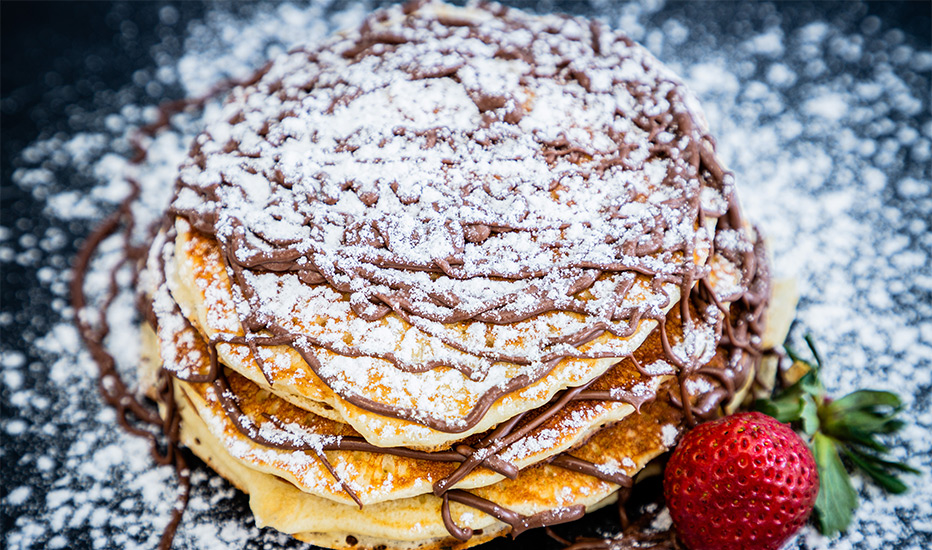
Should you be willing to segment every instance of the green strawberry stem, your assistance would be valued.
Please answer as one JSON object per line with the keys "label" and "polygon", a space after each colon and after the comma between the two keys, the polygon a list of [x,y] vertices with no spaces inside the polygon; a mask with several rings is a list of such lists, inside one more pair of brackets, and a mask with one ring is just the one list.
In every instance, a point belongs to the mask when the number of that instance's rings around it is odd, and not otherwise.
{"label": "green strawberry stem", "polygon": [[820,530],[823,534],[831,534],[845,530],[850,523],[857,505],[857,494],[851,484],[850,478],[838,454],[838,442],[820,432],[815,432],[811,444],[817,467],[819,471],[820,485],[819,493],[815,504],[816,516]]}
{"label": "green strawberry stem", "polygon": [[853,488],[843,458],[855,469],[859,470],[887,491],[898,494],[908,491],[908,486],[898,477],[897,473],[919,474],[918,470],[899,462],[889,461],[882,457],[891,450],[880,437],[896,433],[904,426],[904,422],[896,418],[903,406],[902,400],[895,393],[872,390],[858,390],[835,400],[828,397],[819,376],[823,363],[810,334],[805,339],[816,364],[802,358],[790,346],[785,345],[787,354],[798,368],[806,372],[802,377],[774,397],[755,401],[754,408],[783,422],[792,424],[808,436],[820,477],[820,488],[815,508],[817,522],[821,532],[829,536],[847,529],[858,503],[857,494]]}

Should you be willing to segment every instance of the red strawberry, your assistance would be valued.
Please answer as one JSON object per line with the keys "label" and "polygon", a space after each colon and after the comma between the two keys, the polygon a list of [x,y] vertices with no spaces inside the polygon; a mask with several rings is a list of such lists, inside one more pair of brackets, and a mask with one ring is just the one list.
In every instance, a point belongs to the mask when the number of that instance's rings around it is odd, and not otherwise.
{"label": "red strawberry", "polygon": [[664,494],[678,535],[684,544],[692,550],[775,550],[804,524],[812,512],[819,490],[819,481],[815,462],[809,447],[789,426],[761,413],[750,411],[700,425],[686,434],[667,464],[664,479]]}

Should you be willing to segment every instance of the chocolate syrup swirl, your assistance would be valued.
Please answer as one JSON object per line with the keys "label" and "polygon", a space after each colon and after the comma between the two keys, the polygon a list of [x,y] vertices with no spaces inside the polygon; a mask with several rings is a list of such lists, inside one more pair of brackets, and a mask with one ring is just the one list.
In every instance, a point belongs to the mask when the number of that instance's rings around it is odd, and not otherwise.
{"label": "chocolate syrup swirl", "polygon": [[[140,270],[148,249],[147,243],[137,244],[132,237],[137,223],[131,209],[139,197],[141,189],[137,180],[126,178],[131,190],[116,209],[85,240],[75,257],[70,288],[71,305],[76,313],[74,317],[80,336],[98,367],[98,388],[104,401],[116,410],[118,424],[128,432],[149,440],[151,454],[157,465],[173,465],[181,486],[178,500],[159,542],[159,550],[169,550],[186,508],[191,489],[190,472],[187,461],[179,446],[180,428],[180,415],[174,400],[171,377],[166,371],[160,371],[155,389],[159,402],[166,406],[163,414],[138,398],[127,386],[116,367],[116,361],[104,342],[110,330],[106,314],[119,292],[118,272],[126,267],[131,273],[131,286],[136,287]],[[130,162],[138,166],[146,161],[147,153],[143,141],[170,126],[170,116],[188,110],[201,108],[209,101],[224,94],[237,85],[251,85],[265,73],[267,66],[243,81],[228,81],[220,83],[202,97],[168,102],[160,105],[156,121],[140,128],[130,141],[134,152]],[[109,282],[102,305],[93,308],[89,306],[85,283],[91,264],[104,240],[118,234],[122,242],[122,258],[110,271]],[[139,308],[145,318],[152,319],[151,306],[141,299]],[[159,227],[169,220],[161,220],[148,229],[149,240],[153,239]],[[168,442],[163,445],[159,433],[165,436]],[[148,430],[146,426],[155,428],[156,432]]]}
{"label": "chocolate syrup swirl", "polygon": [[[131,237],[135,223],[130,207],[138,197],[140,190],[137,182],[130,180],[131,192],[116,211],[88,236],[75,258],[71,291],[72,306],[76,312],[75,321],[82,339],[98,367],[98,388],[105,402],[116,410],[118,424],[128,432],[149,440],[151,455],[158,465],[173,464],[182,488],[178,497],[179,505],[172,510],[171,517],[160,540],[159,550],[168,550],[183,516],[190,492],[190,474],[185,457],[180,451],[178,444],[180,425],[180,417],[172,399],[170,377],[164,373],[159,376],[156,390],[160,399],[169,404],[163,417],[156,410],[140,401],[126,385],[117,369],[115,360],[104,343],[109,331],[106,313],[119,292],[117,273],[126,265],[133,271],[133,281],[137,280],[138,271],[136,267],[145,255],[145,249],[131,245]],[[123,257],[111,270],[108,288],[96,319],[81,314],[90,310],[84,288],[91,261],[105,238],[121,234],[124,244]],[[154,427],[166,436],[168,441],[163,452],[158,432],[149,431],[146,426]]]}

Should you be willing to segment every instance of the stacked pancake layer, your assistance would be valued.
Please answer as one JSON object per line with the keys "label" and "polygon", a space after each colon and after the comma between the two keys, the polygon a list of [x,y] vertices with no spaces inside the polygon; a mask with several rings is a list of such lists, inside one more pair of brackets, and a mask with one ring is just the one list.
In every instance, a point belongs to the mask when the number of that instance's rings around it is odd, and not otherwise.
{"label": "stacked pancake layer", "polygon": [[730,175],[718,165],[698,107],[676,78],[640,47],[597,23],[555,16],[537,17],[495,7],[460,8],[432,3],[377,12],[357,31],[341,34],[317,49],[293,51],[267,66],[250,85],[237,88],[197,141],[180,175],[170,218],[151,247],[144,279],[154,332],[150,384],[164,396],[163,414],[180,420],[182,441],[247,493],[258,521],[323,546],[467,547],[501,534],[568,521],[613,500],[645,464],[671,447],[685,424],[740,400],[753,375],[768,292],[765,255],[759,240],[740,217]]}

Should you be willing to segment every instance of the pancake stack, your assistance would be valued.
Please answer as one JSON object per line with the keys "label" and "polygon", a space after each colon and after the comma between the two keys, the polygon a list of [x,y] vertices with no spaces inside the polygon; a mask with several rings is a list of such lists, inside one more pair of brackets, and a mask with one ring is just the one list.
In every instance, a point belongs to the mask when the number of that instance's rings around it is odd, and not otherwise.
{"label": "pancake stack", "polygon": [[498,536],[570,521],[625,495],[645,465],[674,446],[681,432],[698,421],[734,410],[748,392],[765,342],[764,319],[770,294],[763,241],[741,217],[731,175],[719,164],[697,103],[680,81],[641,47],[597,22],[558,16],[536,16],[491,5],[462,8],[427,2],[375,12],[358,30],[338,34],[321,46],[293,51],[267,65],[249,85],[236,87],[196,140],[180,172],[169,216],[151,247],[142,277],[150,352],[144,379],[180,441],[249,496],[256,522],[331,548],[466,548]]}

